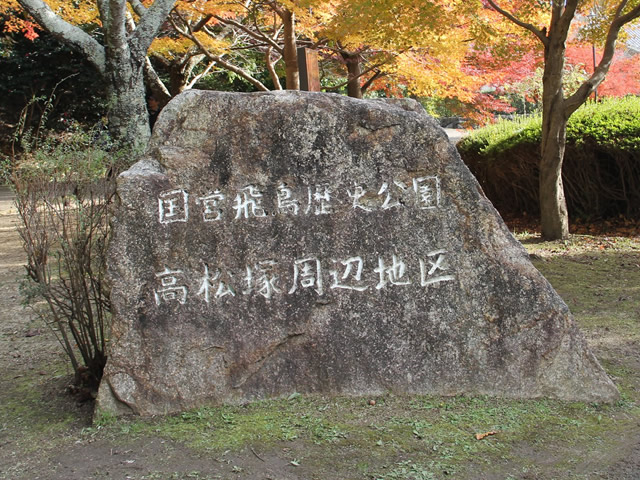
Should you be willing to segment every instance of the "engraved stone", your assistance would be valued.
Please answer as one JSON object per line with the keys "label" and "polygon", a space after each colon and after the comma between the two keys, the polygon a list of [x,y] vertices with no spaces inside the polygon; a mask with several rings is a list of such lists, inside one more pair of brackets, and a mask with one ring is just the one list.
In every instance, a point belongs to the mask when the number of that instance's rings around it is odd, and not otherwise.
{"label": "engraved stone", "polygon": [[565,303],[530,262],[526,251],[512,236],[442,131],[415,101],[362,101],[336,95],[293,92],[246,94],[188,91],[173,100],[162,112],[144,158],[119,178],[119,204],[109,256],[114,316],[110,354],[98,397],[99,410],[146,415],[170,413],[208,403],[235,403],[295,393],[369,395],[390,392],[401,394],[482,394],[521,398],[546,396],[569,400],[612,401],[619,393],[588,348]]}

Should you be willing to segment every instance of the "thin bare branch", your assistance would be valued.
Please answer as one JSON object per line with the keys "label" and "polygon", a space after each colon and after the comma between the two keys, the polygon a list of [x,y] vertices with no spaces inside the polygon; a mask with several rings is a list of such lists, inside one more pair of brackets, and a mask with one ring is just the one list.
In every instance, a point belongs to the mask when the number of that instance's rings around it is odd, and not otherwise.
{"label": "thin bare branch", "polygon": [[539,38],[545,47],[548,43],[548,39],[543,31],[539,29],[533,25],[529,23],[522,21],[509,12],[505,10],[500,7],[492,0],[487,0],[493,9],[502,15],[510,21],[515,24],[529,31]]}
{"label": "thin bare branch", "polygon": [[202,72],[194,76],[191,80],[187,85],[186,88],[189,89],[193,88],[198,81],[202,78],[207,75],[216,63],[216,61],[215,60],[211,60]]}
{"label": "thin bare branch", "polygon": [[379,78],[386,75],[386,73],[381,71],[376,71],[361,87],[361,91],[364,93],[370,88],[374,81]]}
{"label": "thin bare branch", "polygon": [[145,80],[149,87],[160,103],[164,105],[166,103],[171,99],[171,94],[156,72],[151,63],[149,57],[145,58],[144,72]]}
{"label": "thin bare branch", "polygon": [[214,62],[218,65],[237,74],[248,81],[258,89],[264,91],[270,91],[265,85],[243,69],[225,60],[220,56],[212,54],[208,49],[193,33],[190,26],[178,12],[174,12],[183,22],[187,29],[181,27],[177,24],[172,15],[169,19],[173,26],[179,33],[192,41],[208,59]]}
{"label": "thin bare branch", "polygon": [[269,44],[280,53],[283,54],[283,50],[278,43],[268,36],[259,30],[256,32],[236,21],[229,19],[225,19],[216,15],[215,18],[222,23],[235,27],[242,31],[251,37],[257,40],[265,42]]}
{"label": "thin bare branch", "polygon": [[210,20],[215,17],[211,14],[209,14],[204,17],[197,22],[192,28],[193,32],[197,32],[203,29]]}

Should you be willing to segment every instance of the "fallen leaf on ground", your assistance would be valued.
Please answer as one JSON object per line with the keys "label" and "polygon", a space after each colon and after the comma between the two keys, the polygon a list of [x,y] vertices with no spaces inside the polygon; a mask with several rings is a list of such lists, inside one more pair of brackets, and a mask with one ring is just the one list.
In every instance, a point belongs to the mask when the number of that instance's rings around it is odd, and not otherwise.
{"label": "fallen leaf on ground", "polygon": [[498,433],[497,431],[489,431],[491,432],[481,433],[477,433],[475,436],[477,440],[481,440],[489,436],[490,436],[494,435]]}

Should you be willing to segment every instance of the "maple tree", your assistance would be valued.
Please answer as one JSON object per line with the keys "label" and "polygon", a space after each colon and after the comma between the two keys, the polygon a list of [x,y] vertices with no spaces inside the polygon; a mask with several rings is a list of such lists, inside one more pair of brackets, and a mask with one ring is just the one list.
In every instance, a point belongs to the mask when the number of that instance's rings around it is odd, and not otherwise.
{"label": "maple tree", "polygon": [[[210,1],[178,2],[169,19],[175,32],[180,33],[180,38],[175,41],[185,45],[191,53],[204,58],[207,62],[206,70],[214,67],[225,69],[241,77],[249,83],[256,89],[265,91],[270,89],[248,68],[244,68],[242,60],[246,60],[245,56],[241,54],[232,55],[232,52],[248,51],[255,47],[251,43],[251,37],[246,34],[243,22],[247,17],[238,3],[231,3]],[[156,40],[156,45],[165,42],[164,37]],[[256,7],[251,3],[247,3],[247,9]]]}
{"label": "maple tree", "polygon": [[[486,4],[512,25],[529,34],[529,38],[536,39],[543,46],[543,90],[542,95],[543,117],[541,151],[539,169],[539,194],[542,234],[547,239],[567,238],[569,234],[567,209],[561,175],[566,141],[566,128],[568,119],[587,99],[604,80],[611,66],[615,51],[616,42],[622,28],[640,17],[640,0],[603,1],[553,0],[549,4],[532,0],[486,0]],[[602,38],[602,55],[592,74],[570,95],[565,94],[563,79],[566,61],[567,40],[572,36],[572,28],[579,26],[576,18],[581,15],[589,19],[588,29],[592,38]]]}
{"label": "maple tree", "polygon": [[468,2],[435,0],[417,2],[409,0],[363,0],[349,1],[344,0],[331,2],[334,13],[322,26],[316,36],[325,39],[321,45],[323,53],[347,69],[347,88],[349,96],[360,97],[368,90],[383,90],[387,96],[407,95],[449,97],[469,101],[480,86],[479,79],[467,74],[464,67],[469,46],[465,39],[476,36],[473,11]]}
{"label": "maple tree", "polygon": [[[139,147],[144,145],[150,135],[147,110],[145,102],[144,74],[150,70],[147,52],[153,40],[160,30],[176,0],[156,0],[146,6],[138,0],[80,0],[71,4],[62,0],[50,0],[48,4],[41,0],[16,0],[19,4],[38,24],[64,43],[81,52],[104,80],[107,87],[108,126],[113,139],[121,146]],[[98,28],[101,32],[102,43],[89,32]]]}
{"label": "maple tree", "polygon": [[[612,58],[610,67],[606,78],[597,88],[598,97],[619,97],[627,95],[640,95],[640,58],[629,55],[626,53],[624,48],[617,48]],[[582,68],[584,72],[593,72],[593,57],[595,48],[596,62],[597,65],[599,56],[598,48],[583,44],[570,44],[567,49],[566,56],[567,64]]]}
{"label": "maple tree", "polygon": [[[509,60],[493,58],[487,51],[475,55],[473,69],[479,75],[483,75],[486,80],[485,93],[480,94],[474,105],[480,113],[485,114],[485,121],[493,116],[491,112],[512,113],[517,106],[519,113],[529,113],[541,110],[543,82],[543,56],[541,51],[531,50],[516,58]],[[618,97],[640,94],[640,58],[630,55],[624,46],[619,46],[616,50],[606,78],[597,88],[597,99],[605,97]],[[598,59],[598,47],[575,42],[567,44],[565,68],[563,72],[563,87],[566,94],[573,94],[590,75],[593,71],[594,60]],[[489,107],[486,113],[484,107]]]}
{"label": "maple tree", "polygon": [[[296,46],[308,46],[319,50],[323,73],[329,77],[324,89],[332,91],[346,86],[348,95],[360,98],[368,90],[384,90],[387,95],[405,94],[455,96],[471,101],[480,85],[478,76],[466,74],[463,67],[468,46],[461,39],[471,34],[465,15],[465,2],[426,2],[375,0],[344,0],[264,1],[190,2],[178,3],[170,18],[176,30],[195,44],[216,67],[226,68],[243,77],[259,90],[282,89],[277,65],[282,59],[287,77],[286,88],[299,89]],[[274,86],[267,85],[250,72],[229,60],[230,51],[256,51]],[[341,69],[346,69],[346,82],[340,82]]]}

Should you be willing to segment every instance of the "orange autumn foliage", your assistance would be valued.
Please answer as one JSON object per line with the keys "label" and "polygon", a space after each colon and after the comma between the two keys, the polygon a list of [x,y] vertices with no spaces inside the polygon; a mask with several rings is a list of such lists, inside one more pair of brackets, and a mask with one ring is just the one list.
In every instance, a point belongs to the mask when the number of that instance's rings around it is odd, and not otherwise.
{"label": "orange autumn foliage", "polygon": [[[633,56],[626,53],[623,47],[617,49],[607,76],[603,83],[598,88],[598,96],[619,97],[627,95],[640,95],[640,55]],[[592,47],[588,45],[572,45],[567,49],[566,58],[568,64],[580,66],[587,72],[593,72],[593,54]],[[601,56],[596,46],[596,64]]]}

